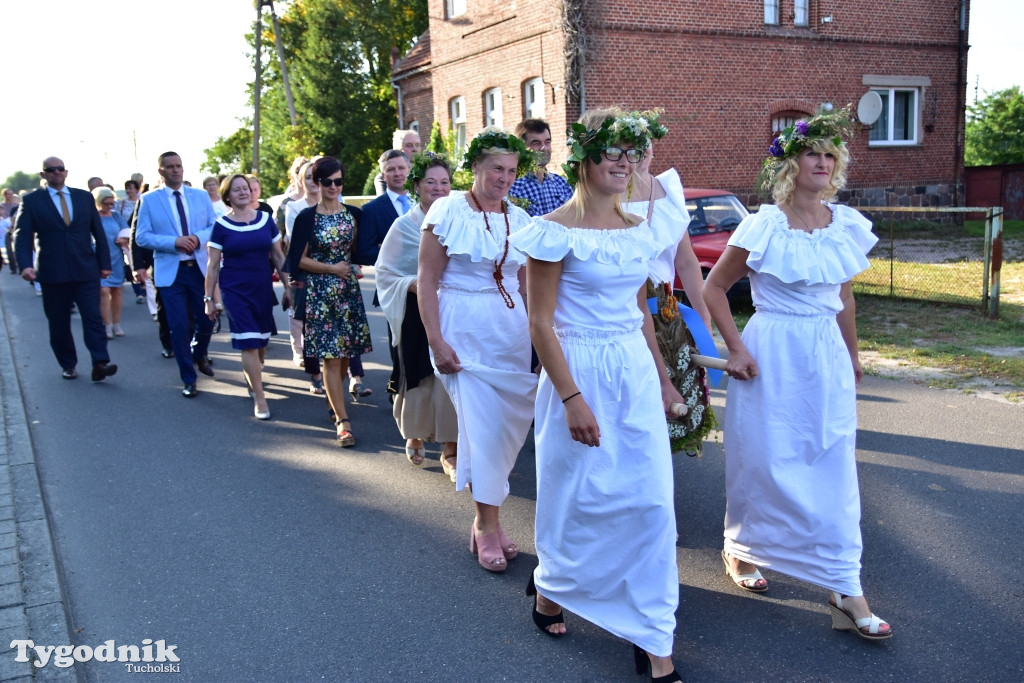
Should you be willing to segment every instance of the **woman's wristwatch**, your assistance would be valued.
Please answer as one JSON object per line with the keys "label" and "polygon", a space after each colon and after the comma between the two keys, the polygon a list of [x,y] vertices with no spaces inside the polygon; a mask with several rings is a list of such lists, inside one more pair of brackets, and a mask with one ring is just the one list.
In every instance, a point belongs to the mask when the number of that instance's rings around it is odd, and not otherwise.
{"label": "woman's wristwatch", "polygon": [[212,302],[213,300],[213,298],[209,296],[204,296],[203,299],[204,302]]}

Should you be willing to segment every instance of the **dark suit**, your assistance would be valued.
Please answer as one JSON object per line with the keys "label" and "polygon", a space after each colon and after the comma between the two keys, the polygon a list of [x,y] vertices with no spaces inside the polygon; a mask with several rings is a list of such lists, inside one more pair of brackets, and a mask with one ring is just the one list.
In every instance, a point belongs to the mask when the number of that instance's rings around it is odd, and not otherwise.
{"label": "dark suit", "polygon": [[38,242],[38,264],[34,271],[42,289],[44,310],[48,319],[51,346],[61,367],[68,371],[77,365],[77,355],[70,322],[72,304],[76,304],[82,321],[84,341],[91,354],[93,365],[110,360],[107,350],[107,340],[99,308],[100,270],[111,270],[110,251],[107,247],[107,239],[92,195],[86,191],[64,187],[69,194],[72,219],[71,224],[66,226],[46,187],[23,196],[14,229],[14,237],[17,260],[23,269],[33,263],[33,245]]}
{"label": "dark suit", "polygon": [[373,265],[376,261],[383,240],[391,226],[398,217],[398,213],[395,208],[389,195],[386,193],[362,205],[361,220],[358,225],[357,242],[354,252],[363,260],[358,262]]}

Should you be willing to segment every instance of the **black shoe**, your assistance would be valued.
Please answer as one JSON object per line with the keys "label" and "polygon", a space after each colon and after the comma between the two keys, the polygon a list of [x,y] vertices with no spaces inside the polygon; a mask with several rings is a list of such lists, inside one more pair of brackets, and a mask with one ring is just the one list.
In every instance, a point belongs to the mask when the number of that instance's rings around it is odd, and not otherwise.
{"label": "black shoe", "polygon": [[161,350],[161,354],[163,358],[168,359],[174,358],[174,350],[165,348]]}
{"label": "black shoe", "polygon": [[203,374],[209,377],[214,377],[215,373],[212,367],[212,364],[209,359],[204,358],[195,360],[195,364],[198,370]]}
{"label": "black shoe", "polygon": [[77,378],[78,374],[75,368],[70,368],[64,370],[61,375],[63,379],[72,380]]}
{"label": "black shoe", "polygon": [[[650,659],[645,651],[634,644],[633,647],[634,663],[637,674],[642,675],[648,672],[650,665]],[[673,683],[677,682],[682,683],[682,679],[676,670],[674,670],[668,674],[658,677],[654,677],[652,669],[650,676],[651,683]]]}
{"label": "black shoe", "polygon": [[197,396],[198,392],[195,383],[186,383],[182,391],[182,395],[187,398],[193,398]]}
{"label": "black shoe", "polygon": [[107,377],[113,376],[117,373],[118,365],[107,362],[100,362],[93,366],[91,377],[92,381],[101,381]]}
{"label": "black shoe", "polygon": [[537,609],[537,593],[532,572],[525,591],[528,596],[534,596],[534,604],[532,613],[532,617],[535,624],[544,634],[550,637],[557,638],[561,637],[564,633],[554,633],[548,630],[549,626],[561,623],[564,623],[564,615],[561,610],[558,614],[553,616],[540,613]]}

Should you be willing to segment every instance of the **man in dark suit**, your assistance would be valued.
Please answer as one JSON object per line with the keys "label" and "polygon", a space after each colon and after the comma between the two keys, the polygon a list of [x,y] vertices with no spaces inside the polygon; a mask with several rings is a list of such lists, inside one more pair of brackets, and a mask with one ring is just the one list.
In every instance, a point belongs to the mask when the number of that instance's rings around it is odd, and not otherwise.
{"label": "man in dark suit", "polygon": [[[50,343],[65,379],[76,379],[77,354],[70,323],[72,306],[77,305],[82,323],[84,341],[91,355],[93,381],[100,381],[117,373],[117,366],[110,362],[105,331],[100,312],[100,279],[110,276],[112,267],[106,236],[92,196],[86,191],[65,187],[67,171],[61,158],[49,157],[43,161],[42,176],[45,186],[23,197],[14,228],[14,241],[22,278],[30,282],[37,281],[41,285],[44,311],[49,323]],[[33,263],[33,247],[38,243],[38,271],[29,264]]]}
{"label": "man in dark suit", "polygon": [[358,262],[371,264],[375,263],[383,240],[394,221],[410,209],[412,202],[404,185],[410,169],[409,159],[403,151],[392,149],[383,153],[379,159],[378,163],[387,188],[385,193],[362,206],[362,217],[358,225],[357,242],[355,252],[358,256]]}
{"label": "man in dark suit", "polygon": [[205,314],[205,276],[208,256],[206,247],[216,218],[211,200],[205,191],[186,186],[183,182],[183,168],[180,156],[173,151],[160,154],[158,171],[164,181],[164,186],[141,195],[135,229],[138,245],[153,251],[154,282],[160,292],[169,325],[172,345],[184,386],[182,395],[190,399],[198,394],[196,369],[210,377],[214,376],[207,354],[214,323]]}

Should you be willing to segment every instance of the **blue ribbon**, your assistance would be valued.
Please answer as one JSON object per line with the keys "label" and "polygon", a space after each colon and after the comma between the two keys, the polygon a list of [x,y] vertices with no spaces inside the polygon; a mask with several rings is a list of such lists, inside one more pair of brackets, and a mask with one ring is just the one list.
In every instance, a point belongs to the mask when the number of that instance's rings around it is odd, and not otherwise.
{"label": "blue ribbon", "polygon": [[[679,303],[678,308],[681,316],[696,344],[700,354],[716,358],[720,357],[716,346],[703,320],[697,312],[691,308]],[[707,375],[713,386],[717,386],[723,373],[722,371],[710,368],[705,368]],[[648,305],[652,315],[658,315],[657,298],[648,298]]]}

